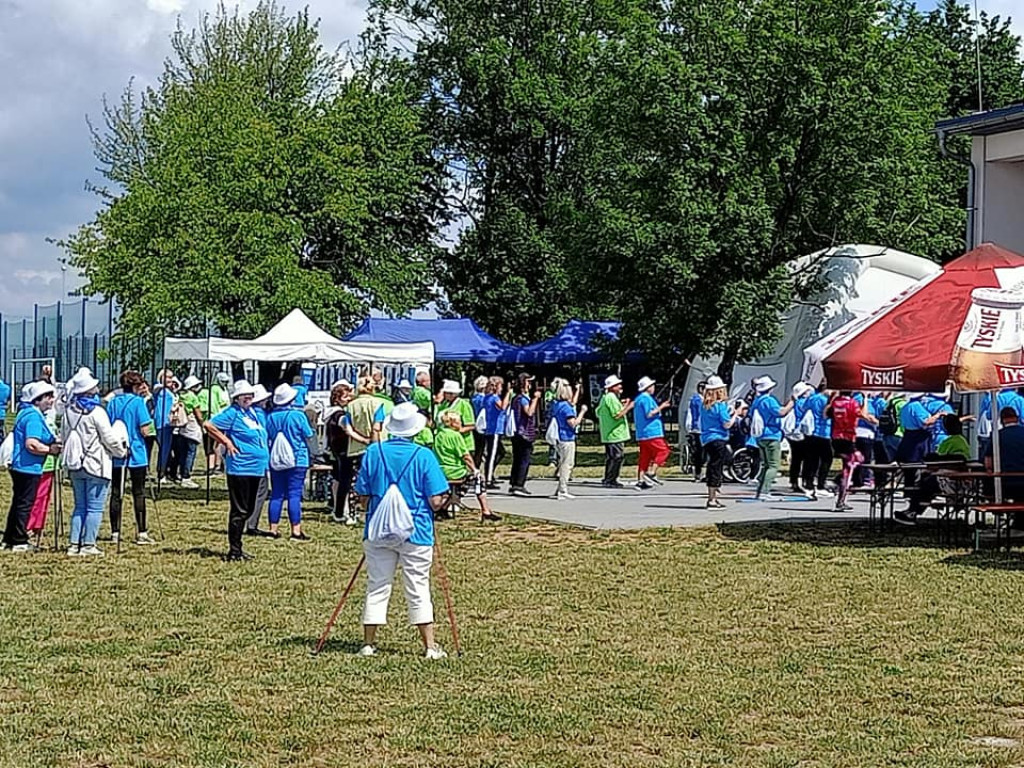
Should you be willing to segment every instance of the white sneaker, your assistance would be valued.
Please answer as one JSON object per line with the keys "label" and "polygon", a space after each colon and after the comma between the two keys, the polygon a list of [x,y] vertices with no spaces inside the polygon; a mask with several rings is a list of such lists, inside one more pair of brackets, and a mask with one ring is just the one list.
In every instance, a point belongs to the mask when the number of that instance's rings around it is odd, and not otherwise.
{"label": "white sneaker", "polygon": [[73,546],[69,546],[65,554],[70,557],[78,557],[81,553],[80,548],[76,546],[72,545]]}
{"label": "white sneaker", "polygon": [[817,496],[823,498],[832,498],[835,494],[828,490],[824,489],[819,489],[815,492]]}
{"label": "white sneaker", "polygon": [[120,540],[120,533],[114,531],[111,535],[111,541],[113,544],[117,544]]}
{"label": "white sneaker", "polygon": [[367,644],[360,648],[360,649],[357,653],[358,656],[365,657],[371,657],[375,655],[377,651],[375,647],[371,645]]}
{"label": "white sneaker", "polygon": [[200,486],[190,479],[184,479],[180,481],[180,487],[188,489],[198,489]]}
{"label": "white sneaker", "polygon": [[30,544],[19,544],[11,547],[10,551],[13,553],[28,553],[36,551],[37,549],[34,545]]}
{"label": "white sneaker", "polygon": [[80,548],[79,555],[84,556],[103,556],[104,552],[95,545],[91,545]]}
{"label": "white sneaker", "polygon": [[563,493],[557,493],[555,497],[556,500],[571,500],[577,498],[576,496],[570,493],[567,492]]}
{"label": "white sneaker", "polygon": [[153,539],[149,536],[148,532],[140,532],[137,536],[135,543],[138,545],[150,545],[155,543]]}
{"label": "white sneaker", "polygon": [[433,647],[427,648],[425,654],[425,658],[429,660],[439,660],[447,658],[447,654],[440,645],[436,645]]}
{"label": "white sneaker", "polygon": [[358,518],[355,516],[348,516],[343,523],[347,526],[355,526],[359,524]]}

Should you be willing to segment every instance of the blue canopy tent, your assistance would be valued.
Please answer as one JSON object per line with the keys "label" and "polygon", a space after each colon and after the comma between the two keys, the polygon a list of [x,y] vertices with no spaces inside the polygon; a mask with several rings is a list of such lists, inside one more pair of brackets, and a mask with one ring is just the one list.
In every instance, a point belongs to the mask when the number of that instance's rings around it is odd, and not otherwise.
{"label": "blue canopy tent", "polygon": [[[514,362],[527,365],[561,364],[574,363],[604,363],[613,362],[601,347],[603,342],[614,341],[618,336],[621,323],[604,321],[588,321],[570,320],[560,331],[550,338],[521,348],[514,358]],[[623,362],[631,363],[642,362],[643,356],[638,352],[628,352]]]}
{"label": "blue canopy tent", "polygon": [[485,332],[470,318],[406,319],[370,318],[345,337],[344,341],[375,342],[434,342],[435,361],[469,361],[489,363],[510,362],[515,361],[519,348],[496,339]]}

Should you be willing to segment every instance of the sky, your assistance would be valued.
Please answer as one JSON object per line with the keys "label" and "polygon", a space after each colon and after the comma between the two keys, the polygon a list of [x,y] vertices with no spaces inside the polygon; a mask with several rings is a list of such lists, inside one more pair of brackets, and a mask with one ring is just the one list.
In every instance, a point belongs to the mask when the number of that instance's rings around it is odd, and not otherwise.
{"label": "sky", "polygon": [[[97,197],[86,189],[87,182],[101,183],[102,177],[96,170],[86,118],[101,119],[103,95],[115,101],[133,77],[137,89],[154,83],[170,50],[169,38],[179,18],[187,26],[194,26],[202,13],[214,11],[220,0],[0,0],[0,263],[0,313],[6,317],[31,314],[33,303],[53,304],[82,282],[71,270],[61,273],[61,251],[47,239],[64,237],[92,219],[100,203]],[[364,25],[366,0],[282,0],[288,11],[308,6],[311,16],[320,18],[324,47],[333,48],[356,37]],[[979,8],[993,14],[1024,16],[1022,0],[979,0]],[[252,8],[257,0],[243,0],[237,3],[243,10]],[[924,10],[934,6],[934,0],[918,3]],[[1014,25],[1024,33],[1024,17]]]}

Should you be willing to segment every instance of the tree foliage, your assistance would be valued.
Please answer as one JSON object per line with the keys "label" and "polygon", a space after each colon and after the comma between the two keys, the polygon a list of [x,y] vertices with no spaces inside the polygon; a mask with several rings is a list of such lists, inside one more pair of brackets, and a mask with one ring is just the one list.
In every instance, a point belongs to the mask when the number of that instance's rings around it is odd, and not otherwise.
{"label": "tree foliage", "polygon": [[316,25],[305,12],[289,17],[269,2],[247,15],[222,10],[190,32],[179,27],[159,85],[138,95],[130,85],[119,102],[105,107],[103,128],[94,131],[96,154],[108,185],[97,189],[103,204],[95,219],[66,240],[66,248],[87,279],[85,292],[102,294],[121,305],[121,334],[205,333],[211,325],[228,337],[262,333],[294,306],[302,308],[332,331],[363,317],[371,305],[403,313],[429,299],[437,247],[434,240],[444,212],[434,176],[440,171],[408,81],[393,68],[365,67],[352,73],[350,61],[322,50]]}

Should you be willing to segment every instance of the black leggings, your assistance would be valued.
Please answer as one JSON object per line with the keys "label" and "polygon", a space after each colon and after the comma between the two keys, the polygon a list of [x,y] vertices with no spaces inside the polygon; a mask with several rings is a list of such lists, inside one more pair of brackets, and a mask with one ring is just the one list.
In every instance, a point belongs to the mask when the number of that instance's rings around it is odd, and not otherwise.
{"label": "black leggings", "polygon": [[729,454],[726,440],[714,440],[703,446],[707,460],[706,481],[707,487],[715,489],[722,487],[724,474],[724,466]]}
{"label": "black leggings", "polygon": [[820,490],[825,489],[828,474],[831,468],[833,457],[831,441],[827,438],[814,436],[808,436],[804,441],[806,445],[804,457],[803,478],[805,488],[809,490],[816,488]]}
{"label": "black leggings", "polygon": [[512,447],[512,466],[510,484],[510,488],[525,488],[530,468],[534,442],[517,435],[511,437]]}
{"label": "black leggings", "polygon": [[[26,527],[36,495],[41,478],[41,474],[32,474],[10,469],[10,473],[12,480],[12,496],[5,529],[3,536],[3,543],[10,547],[28,544],[29,540]],[[61,492],[58,486],[57,493]]]}
{"label": "black leggings", "polygon": [[699,478],[702,472],[705,461],[705,447],[701,444],[700,433],[688,433],[687,440],[694,471],[694,477]]}
{"label": "black leggings", "polygon": [[800,486],[801,474],[806,462],[807,446],[806,438],[802,440],[789,440],[790,450],[789,483],[792,489],[798,489]]}
{"label": "black leggings", "polygon": [[[137,533],[148,533],[146,510],[145,485],[147,473],[147,467],[128,467],[128,476],[131,482],[131,490]],[[122,517],[122,476],[125,468],[116,466],[112,470],[112,477],[110,489],[110,527],[112,532],[121,533]]]}
{"label": "black leggings", "polygon": [[247,519],[255,507],[261,476],[252,476],[234,475],[228,474],[227,479],[227,485],[229,497],[228,539],[229,543],[229,554],[242,554],[242,538]]}

